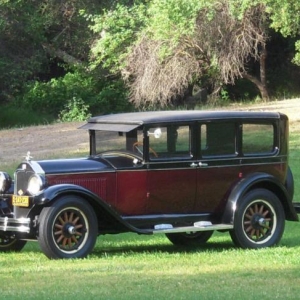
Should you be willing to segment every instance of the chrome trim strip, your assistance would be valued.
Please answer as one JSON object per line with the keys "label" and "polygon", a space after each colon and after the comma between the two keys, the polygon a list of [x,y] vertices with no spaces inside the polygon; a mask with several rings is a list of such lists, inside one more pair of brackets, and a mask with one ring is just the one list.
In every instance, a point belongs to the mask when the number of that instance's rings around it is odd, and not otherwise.
{"label": "chrome trim strip", "polygon": [[[238,167],[252,166],[254,165],[258,166],[263,165],[285,164],[288,162],[284,161],[277,162],[273,162],[265,163],[267,162],[259,163],[243,163],[218,165],[209,165],[210,162],[209,161],[205,161],[206,164],[207,162],[207,166],[197,166],[196,168],[190,167],[192,166],[179,167],[167,168],[169,167],[163,168],[158,168],[148,169],[149,171],[166,170],[172,170],[177,169],[175,170],[186,169],[202,169],[219,168]],[[152,166],[155,164],[151,164]],[[166,162],[162,163],[165,164],[165,163]],[[199,163],[201,162],[200,160]]]}
{"label": "chrome trim strip", "polygon": [[29,228],[30,222],[30,218],[21,218],[17,219],[5,217],[0,217],[0,230],[4,231],[23,232],[29,233],[30,231],[30,226]]}
{"label": "chrome trim strip", "polygon": [[30,164],[33,170],[36,174],[44,176],[45,174],[44,170],[41,167],[37,161],[30,161],[26,163]]}

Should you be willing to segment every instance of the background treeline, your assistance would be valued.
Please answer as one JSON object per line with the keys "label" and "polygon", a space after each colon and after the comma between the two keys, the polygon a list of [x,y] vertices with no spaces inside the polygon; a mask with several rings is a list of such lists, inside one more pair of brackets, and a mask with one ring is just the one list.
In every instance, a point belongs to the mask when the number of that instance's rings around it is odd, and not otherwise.
{"label": "background treeline", "polygon": [[163,0],[123,0],[119,1],[105,0],[68,0],[64,1],[56,0],[41,1],[33,0],[0,0],[0,126],[11,126],[21,123],[36,123],[55,120],[83,120],[91,114],[102,114],[139,109],[153,109],[178,106],[194,108],[197,104],[261,99],[265,100],[297,97],[300,93],[300,37],[300,2],[296,0]]}

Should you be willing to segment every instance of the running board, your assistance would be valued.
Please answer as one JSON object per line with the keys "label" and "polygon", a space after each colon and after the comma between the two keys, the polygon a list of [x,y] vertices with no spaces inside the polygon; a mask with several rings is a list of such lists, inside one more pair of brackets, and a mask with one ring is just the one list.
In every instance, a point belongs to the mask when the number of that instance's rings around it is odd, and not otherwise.
{"label": "running board", "polygon": [[200,226],[195,223],[194,226],[174,227],[170,224],[162,224],[156,225],[154,230],[153,228],[152,232],[153,234],[166,233],[173,233],[192,232],[208,231],[223,230],[228,230],[233,229],[233,225],[229,224],[216,224],[206,225]]}

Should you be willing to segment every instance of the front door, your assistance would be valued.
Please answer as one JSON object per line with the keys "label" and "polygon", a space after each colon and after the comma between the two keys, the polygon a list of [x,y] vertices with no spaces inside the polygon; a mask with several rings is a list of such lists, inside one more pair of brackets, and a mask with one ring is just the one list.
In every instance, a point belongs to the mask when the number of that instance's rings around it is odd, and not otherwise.
{"label": "front door", "polygon": [[149,154],[148,163],[147,186],[148,190],[147,195],[147,214],[180,214],[193,212],[196,193],[196,187],[197,169],[194,167],[195,161],[191,136],[192,127],[188,125],[169,125],[160,127],[161,134],[158,138],[154,133],[157,128],[149,128],[148,132],[149,140]]}

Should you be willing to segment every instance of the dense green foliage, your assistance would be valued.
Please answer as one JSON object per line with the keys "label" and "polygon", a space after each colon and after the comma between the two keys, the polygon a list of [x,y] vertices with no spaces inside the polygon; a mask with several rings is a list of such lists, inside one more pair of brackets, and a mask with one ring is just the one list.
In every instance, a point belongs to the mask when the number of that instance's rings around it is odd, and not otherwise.
{"label": "dense green foliage", "polygon": [[86,73],[75,71],[66,73],[63,77],[53,78],[46,82],[42,82],[36,81],[28,83],[24,88],[24,92],[21,96],[17,98],[20,104],[32,109],[39,108],[40,113],[49,113],[55,115],[61,115],[63,109],[64,113],[66,108],[75,99],[81,102],[95,114],[103,114],[113,112],[119,112],[130,109],[130,105],[127,100],[125,88],[121,81],[114,80],[110,81],[104,78],[100,81]]}
{"label": "dense green foliage", "polygon": [[[6,105],[36,111],[40,114],[51,115],[53,119],[79,119],[90,114],[98,114],[131,110],[130,98],[137,105],[146,108],[150,101],[150,91],[158,91],[154,97],[157,104],[181,104],[180,97],[192,96],[192,87],[206,87],[209,94],[226,95],[226,99],[243,100],[248,97],[269,96],[262,94],[262,87],[269,92],[271,97],[293,97],[299,94],[298,82],[299,71],[295,64],[300,64],[300,42],[296,40],[300,32],[299,12],[300,5],[298,0],[253,0],[223,0],[219,1],[197,0],[125,0],[117,1],[109,0],[99,1],[93,0],[71,1],[0,0],[0,105],[4,113]],[[243,34],[255,37],[246,44],[241,43]],[[252,34],[247,28],[255,29],[256,35]],[[158,90],[158,83],[165,89]],[[264,46],[268,54],[265,60]],[[145,97],[139,97],[143,89]],[[230,43],[235,39],[240,43]],[[174,82],[166,82],[174,77]]]}
{"label": "dense green foliage", "polygon": [[[285,1],[277,0],[265,0],[267,7],[266,9],[270,16],[271,22],[270,27],[278,31],[285,37],[299,37],[300,31],[300,2],[296,0],[283,0]],[[300,66],[300,40],[297,40],[295,46],[296,44],[296,54],[294,58],[294,62]]]}

